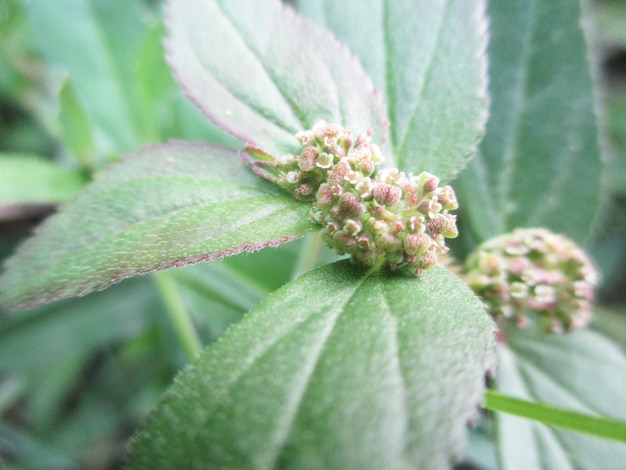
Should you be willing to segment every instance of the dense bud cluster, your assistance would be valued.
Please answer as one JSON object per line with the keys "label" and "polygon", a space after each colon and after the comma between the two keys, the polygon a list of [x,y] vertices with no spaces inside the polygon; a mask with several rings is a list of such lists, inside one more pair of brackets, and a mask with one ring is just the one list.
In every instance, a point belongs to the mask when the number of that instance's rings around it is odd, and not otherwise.
{"label": "dense bud cluster", "polygon": [[352,255],[352,259],[362,265],[379,267],[385,265],[393,270],[409,264],[418,275],[422,270],[436,265],[438,253],[447,253],[445,238],[457,237],[456,217],[447,212],[458,208],[454,192],[450,186],[439,187],[439,180],[431,174],[424,172],[416,176],[393,169],[386,169],[376,172],[376,165],[384,160],[380,148],[371,142],[371,132],[358,135],[353,141],[350,133],[337,124],[318,121],[311,130],[296,134],[302,148],[300,155],[290,155],[273,160],[256,149],[248,149],[248,153],[257,159],[255,171],[287,189],[298,199],[314,201],[311,215],[315,221],[323,226],[322,237],[328,245],[339,253]]}
{"label": "dense bud cluster", "polygon": [[485,301],[494,317],[502,316],[513,319],[519,327],[529,324],[529,313],[537,313],[546,329],[553,332],[560,332],[584,326],[589,322],[594,288],[598,280],[597,272],[591,261],[577,245],[563,236],[555,234],[545,229],[517,229],[511,233],[490,240],[480,246],[468,258],[465,265],[468,283]]}
{"label": "dense bud cluster", "polygon": [[341,181],[351,169],[359,171],[368,177],[375,172],[375,164],[382,162],[384,158],[379,147],[371,142],[371,133],[359,135],[353,145],[351,132],[336,124],[318,121],[311,130],[298,133],[296,137],[303,148],[302,152],[298,155],[288,155],[282,158],[276,165],[279,172],[278,184],[290,190],[298,199],[309,200],[315,200],[319,187],[328,180]]}
{"label": "dense bud cluster", "polygon": [[445,238],[457,237],[456,217],[447,212],[458,207],[453,190],[448,186],[440,188],[436,177],[425,172],[417,176],[407,175],[394,169],[383,169],[373,177],[366,176],[351,165],[348,158],[346,176],[341,179],[333,178],[320,186],[312,214],[315,220],[323,225],[322,238],[339,253],[348,253],[362,265],[371,266],[385,264],[393,270],[408,264],[419,274],[423,270],[436,265],[438,253],[447,253]]}

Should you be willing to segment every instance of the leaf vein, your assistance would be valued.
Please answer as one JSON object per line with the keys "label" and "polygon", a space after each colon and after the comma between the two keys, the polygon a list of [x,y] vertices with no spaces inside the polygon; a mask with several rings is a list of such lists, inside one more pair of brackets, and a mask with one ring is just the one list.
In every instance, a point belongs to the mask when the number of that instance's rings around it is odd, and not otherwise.
{"label": "leaf vein", "polygon": [[402,137],[398,146],[398,163],[399,167],[403,167],[405,162],[405,153],[404,149],[411,129],[418,115],[418,111],[422,103],[423,94],[433,78],[433,65],[437,55],[437,51],[443,38],[443,34],[449,32],[443,27],[444,19],[449,12],[450,1],[446,1],[444,8],[437,25],[436,39],[433,48],[429,51],[429,55],[427,62],[426,73],[412,110],[410,114],[410,118],[406,127],[403,131]]}
{"label": "leaf vein", "polygon": [[306,366],[304,373],[303,382],[295,394],[291,406],[286,406],[282,421],[282,431],[278,437],[278,441],[274,449],[272,463],[269,468],[275,468],[281,451],[285,445],[290,432],[297,419],[298,413],[301,408],[307,388],[319,365],[322,356],[339,318],[344,313],[346,305],[352,300],[368,276],[363,276],[355,286],[352,292],[346,298],[334,317],[331,325],[324,333],[312,359]]}
{"label": "leaf vein", "polygon": [[502,157],[503,169],[497,191],[499,196],[495,199],[503,202],[500,210],[501,226],[510,229],[511,217],[513,209],[512,200],[512,182],[517,170],[525,156],[520,154],[517,144],[520,137],[523,116],[529,84],[528,67],[530,59],[530,45],[537,15],[535,13],[537,4],[536,0],[532,0],[529,5],[530,17],[527,33],[524,39],[522,50],[522,57],[518,85],[510,104],[511,111],[513,115],[511,132],[507,133],[508,139]]}
{"label": "leaf vein", "polygon": [[[260,56],[257,50],[253,48],[246,35],[241,33],[241,32],[235,25],[231,17],[226,14],[221,1],[215,2],[221,11],[223,16],[231,27],[238,32],[242,41],[261,67],[261,68],[268,77],[276,90],[292,111],[295,117],[298,121],[300,125],[300,129],[289,129],[287,125],[283,123],[276,123],[285,129],[295,134],[295,133],[305,129],[306,116],[291,98],[287,96],[282,88],[278,86],[274,73],[267,66]],[[260,113],[265,117],[269,119],[271,118],[265,115],[261,109],[256,111]],[[278,8],[283,8],[281,4]],[[284,10],[280,12],[284,14]]]}

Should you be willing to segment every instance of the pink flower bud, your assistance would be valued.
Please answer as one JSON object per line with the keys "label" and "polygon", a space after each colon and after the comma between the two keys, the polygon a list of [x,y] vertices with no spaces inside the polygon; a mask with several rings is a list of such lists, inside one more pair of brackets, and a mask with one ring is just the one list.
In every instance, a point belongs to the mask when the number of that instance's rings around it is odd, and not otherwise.
{"label": "pink flower bud", "polygon": [[430,219],[426,221],[426,233],[432,236],[443,232],[447,224],[445,218],[439,217],[434,219]]}
{"label": "pink flower bud", "polygon": [[340,213],[345,217],[354,219],[358,217],[365,212],[365,205],[353,194],[349,192],[344,192],[346,193],[342,194],[339,200]]}
{"label": "pink flower bud", "polygon": [[443,210],[454,210],[458,209],[458,204],[455,193],[451,186],[445,186],[437,193],[437,197],[438,201],[442,206]]}
{"label": "pink flower bud", "polygon": [[307,199],[312,196],[313,196],[314,191],[314,187],[310,184],[306,183],[303,183],[296,188],[294,192],[296,196],[300,199]]}
{"label": "pink flower bud", "polygon": [[429,236],[424,233],[414,233],[407,235],[404,241],[404,247],[406,252],[411,255],[421,255],[427,252],[431,244],[431,240]]}
{"label": "pink flower bud", "polygon": [[304,131],[297,134],[296,133],[296,137],[302,146],[306,146],[311,145],[314,141],[314,135],[312,131]]}
{"label": "pink flower bud", "polygon": [[363,146],[364,145],[368,145],[371,143],[371,139],[372,131],[368,129],[367,133],[361,134],[358,135],[356,140],[354,143],[354,148],[357,149]]}
{"label": "pink flower bud", "polygon": [[437,260],[436,256],[431,253],[425,253],[421,258],[419,262],[417,263],[416,264],[417,271],[420,271],[428,269],[436,265],[437,261]]}
{"label": "pink flower bud", "polygon": [[335,143],[338,138],[343,132],[343,128],[338,124],[333,123],[329,123],[323,120],[318,120],[312,128],[312,132],[319,141],[324,142],[324,139],[327,138],[333,139]]}
{"label": "pink flower bud", "polygon": [[328,182],[331,183],[338,184],[343,182],[346,176],[351,170],[349,163],[345,160],[340,160],[328,174]]}
{"label": "pink flower bud", "polygon": [[331,187],[328,184],[324,183],[318,189],[316,204],[317,207],[322,208],[328,207],[332,205],[333,201],[333,196]]}
{"label": "pink flower bud", "polygon": [[491,240],[476,248],[476,253],[467,258],[466,264],[468,284],[487,301],[491,313],[495,316],[506,309],[512,312],[513,320],[519,325],[528,323],[528,315],[534,314],[539,317],[539,324],[551,332],[563,332],[586,325],[589,321],[594,284],[586,281],[582,271],[596,272],[592,262],[574,243],[563,236],[554,234],[547,229],[519,229]]}
{"label": "pink flower bud", "polygon": [[376,202],[381,205],[391,205],[395,204],[401,200],[402,196],[402,191],[399,187],[384,183],[376,183],[373,188],[373,196]]}
{"label": "pink flower bud", "polygon": [[309,171],[315,168],[317,163],[317,158],[319,153],[317,149],[313,146],[305,147],[301,153],[300,158],[298,162],[300,169],[304,171]]}
{"label": "pink flower bud", "polygon": [[431,193],[437,189],[439,183],[439,179],[435,176],[431,174],[426,172],[422,172],[418,177],[421,183],[421,192],[426,195]]}

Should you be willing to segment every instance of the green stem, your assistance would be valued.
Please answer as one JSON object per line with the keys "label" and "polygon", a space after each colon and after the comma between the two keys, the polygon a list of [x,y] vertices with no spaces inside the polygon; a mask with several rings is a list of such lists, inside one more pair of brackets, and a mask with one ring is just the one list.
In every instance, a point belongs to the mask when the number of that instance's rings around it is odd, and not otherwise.
{"label": "green stem", "polygon": [[487,389],[483,406],[487,409],[506,413],[537,421],[547,425],[584,433],[599,437],[616,440],[622,442],[626,442],[626,422],[605,417],[588,415],[577,412],[562,409],[540,403],[534,403],[503,395]]}
{"label": "green stem", "polygon": [[165,304],[168,314],[179,339],[186,354],[191,361],[202,351],[202,344],[193,325],[191,318],[182,301],[177,289],[176,284],[171,275],[166,272],[160,272],[153,275]]}
{"label": "green stem", "polygon": [[314,232],[305,237],[295,266],[291,278],[292,280],[309,271],[317,267],[320,258],[324,243],[320,236],[319,232]]}

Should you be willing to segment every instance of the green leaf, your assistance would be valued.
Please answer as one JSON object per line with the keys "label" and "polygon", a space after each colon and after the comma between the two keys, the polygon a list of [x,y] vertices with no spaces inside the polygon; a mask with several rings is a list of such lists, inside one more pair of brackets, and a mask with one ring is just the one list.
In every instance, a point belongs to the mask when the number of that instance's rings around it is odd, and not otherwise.
{"label": "green leaf", "polygon": [[73,86],[70,80],[66,80],[63,84],[59,93],[60,110],[59,115],[59,122],[64,142],[74,154],[79,162],[85,167],[91,169],[95,169],[96,154],[97,154],[91,131],[91,126],[84,109],[77,96]]}
{"label": "green leaf", "polygon": [[[626,402],[622,399],[626,388],[626,357],[620,349],[601,335],[590,330],[578,331],[565,335],[542,335],[536,331],[515,329],[507,333],[508,346],[501,347],[496,386],[500,393],[520,399],[538,402],[588,415],[626,420]],[[503,469],[554,468],[620,468],[626,460],[626,445],[574,432],[559,430],[521,418],[501,413],[496,415],[499,458]]]}
{"label": "green leaf", "polygon": [[65,0],[61,2],[50,2],[46,0],[33,0],[26,3],[28,14],[41,49],[50,65],[65,69],[69,74],[77,95],[93,127],[93,137],[100,156],[107,156],[136,149],[142,143],[138,136],[138,102],[132,86],[133,68],[145,26],[144,20],[146,16],[138,2],[114,2],[90,0]]}
{"label": "green leaf", "polygon": [[70,205],[43,225],[36,236],[24,244],[16,255],[6,263],[6,272],[0,279],[0,300],[10,308],[21,308],[104,288],[127,277],[159,269],[219,258],[243,251],[251,251],[298,237],[317,227],[310,221],[308,206],[295,200],[277,187],[253,174],[234,150],[205,144],[175,142],[169,144],[147,148],[110,167]]}
{"label": "green leaf", "polygon": [[592,435],[594,436],[626,442],[626,421],[620,421],[603,417],[598,417],[575,412],[539,403],[534,403],[502,395],[489,389],[486,394],[484,407],[489,410],[502,412],[534,420],[549,425]]}
{"label": "green leaf", "polygon": [[138,278],[101,293],[96,293],[82,299],[74,299],[54,305],[43,306],[27,314],[15,316],[4,316],[0,329],[0,372],[6,374],[11,372],[22,373],[29,373],[35,376],[43,375],[56,365],[60,365],[73,359],[88,360],[103,346],[135,336],[145,329],[148,324],[160,315],[164,316],[158,294],[149,278]]}
{"label": "green leaf", "polygon": [[380,142],[385,132],[386,117],[380,96],[374,92],[371,82],[358,63],[332,36],[312,23],[297,17],[293,12],[276,0],[259,1],[255,0],[169,0],[167,12],[168,39],[166,44],[169,62],[189,98],[200,107],[210,119],[235,136],[278,156],[295,151],[299,146],[294,134],[311,127],[317,119],[340,123],[357,134],[372,129],[374,141]]}
{"label": "green leaf", "polygon": [[158,142],[173,138],[203,141],[220,144],[236,148],[241,146],[241,142],[210,123],[197,107],[184,97],[178,84],[174,80],[170,69],[166,62],[163,41],[165,30],[163,24],[159,23],[146,30],[142,39],[134,69],[134,80],[141,111],[141,124],[143,140]]}
{"label": "green leaf", "polygon": [[453,275],[440,267],[428,271],[418,278],[386,274],[371,277],[344,261],[311,271],[270,295],[267,300],[232,327],[176,380],[159,407],[132,441],[129,468],[280,468],[317,469],[446,468],[464,452],[466,421],[475,417],[477,404],[483,391],[484,373],[494,362],[493,324],[477,298]]}
{"label": "green leaf", "polygon": [[477,157],[459,177],[459,186],[464,209],[479,241],[519,227],[543,226],[566,235],[581,244],[587,237],[599,200],[601,156],[594,106],[593,85],[584,34],[581,25],[581,4],[580,0],[533,1],[525,4],[514,0],[489,2],[490,31],[489,60],[490,92],[492,100],[491,113],[485,137],[481,143]]}
{"label": "green leaf", "polygon": [[[15,428],[4,422],[0,424],[0,439],[3,444],[3,450],[7,455],[12,455],[14,459],[24,464],[24,468],[29,468],[35,470],[50,468],[76,468],[77,462],[65,453],[53,448],[48,444],[40,441],[37,436],[29,435],[28,431],[23,431]],[[5,462],[0,455],[0,462],[4,467]]]}
{"label": "green leaf", "polygon": [[0,154],[0,206],[31,204],[53,204],[66,201],[75,195],[87,182],[85,177],[77,171],[62,167],[52,162],[39,157],[7,154]]}
{"label": "green leaf", "polygon": [[377,87],[383,90],[389,109],[391,141],[398,168],[408,171],[430,171],[446,181],[462,168],[473,153],[482,134],[487,116],[485,47],[487,22],[484,15],[485,1],[442,0],[436,2],[392,1],[370,0],[365,7],[362,0],[335,1],[331,0],[297,0],[297,5],[301,11],[328,27],[360,57],[366,69],[372,76]]}

